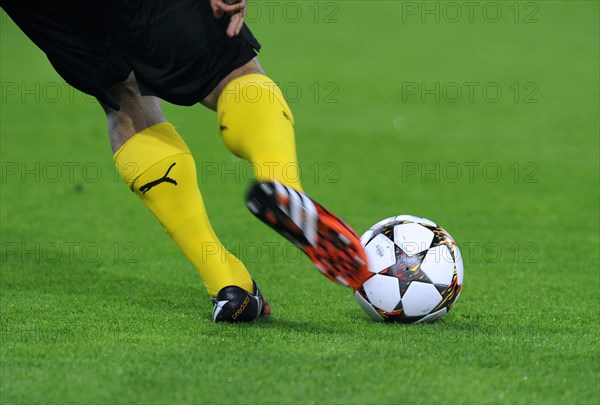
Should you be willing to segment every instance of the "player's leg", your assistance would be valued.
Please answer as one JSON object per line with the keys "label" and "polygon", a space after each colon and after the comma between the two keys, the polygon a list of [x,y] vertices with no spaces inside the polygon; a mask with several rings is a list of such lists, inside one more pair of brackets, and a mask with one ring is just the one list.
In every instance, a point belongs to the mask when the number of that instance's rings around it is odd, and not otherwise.
{"label": "player's leg", "polygon": [[[208,1],[184,0],[169,2],[149,0],[138,4],[133,12],[140,18],[132,18],[128,15],[119,22],[111,33],[135,73],[142,94],[154,94],[167,101],[182,105],[190,105],[203,101],[210,105],[211,93],[213,105],[215,100],[223,138],[229,150],[253,163],[258,184],[253,187],[249,195],[249,206],[257,216],[268,223],[303,249],[327,277],[356,287],[369,276],[364,251],[356,234],[342,221],[306,196],[301,190],[294,137],[294,118],[279,89],[253,61],[260,46],[247,27],[243,27],[238,37],[230,38],[226,35],[228,18],[215,19]],[[158,44],[151,47],[138,46],[141,43]]]}
{"label": "player's leg", "polygon": [[[223,247],[210,226],[197,184],[194,161],[185,143],[164,117],[157,97],[141,97],[138,84],[130,74],[137,68],[144,72],[150,85],[157,82],[161,95],[181,95],[174,101],[183,104],[191,100],[196,104],[221,78],[212,78],[216,60],[204,56],[208,45],[222,45],[229,55],[236,55],[239,42],[228,42],[219,36],[220,26],[213,29],[211,38],[203,38],[207,25],[214,24],[209,3],[192,0],[169,2],[147,0],[128,8],[124,2],[41,2],[37,0],[26,0],[7,2],[0,0],[0,5],[26,34],[46,55],[55,69],[67,83],[101,101],[107,115],[112,145],[120,171],[130,186],[164,226],[169,234],[199,271],[210,294],[220,302],[213,315],[216,320],[253,320],[259,312],[268,311],[245,267]],[[233,57],[222,62],[239,66],[237,59]],[[191,60],[197,63],[188,69],[182,67]],[[175,36],[165,43],[164,39],[173,31]],[[255,53],[246,47],[243,55]],[[177,61],[172,65],[164,64],[165,60]],[[192,49],[196,58],[188,57]],[[161,45],[149,47],[149,43]]]}
{"label": "player's leg", "polygon": [[217,110],[222,139],[232,153],[252,163],[256,182],[249,190],[247,204],[252,213],[303,250],[325,276],[337,282],[356,288],[371,276],[366,263],[366,256],[357,235],[346,223],[306,195],[302,189],[296,151],[293,115],[278,86],[267,77],[256,59],[231,72],[203,102],[204,105]]}
{"label": "player's leg", "polygon": [[239,68],[229,73],[221,82],[202,102],[204,106],[217,111],[222,139],[229,150],[237,156],[252,163],[254,174],[257,181],[276,180],[295,189],[302,190],[297,159],[294,128],[294,117],[279,88],[272,80],[268,78],[256,57]]}
{"label": "player's leg", "polygon": [[159,99],[151,96],[142,96],[132,74],[127,80],[113,87],[110,93],[121,108],[117,111],[103,104],[108,119],[110,139],[118,169],[130,187],[161,223],[170,236],[199,272],[210,295],[222,303],[215,306],[214,321],[251,321],[261,314],[268,313],[269,309],[243,263],[227,251],[215,234],[209,221],[198,185],[194,160],[184,141],[171,124],[167,122],[162,112]]}

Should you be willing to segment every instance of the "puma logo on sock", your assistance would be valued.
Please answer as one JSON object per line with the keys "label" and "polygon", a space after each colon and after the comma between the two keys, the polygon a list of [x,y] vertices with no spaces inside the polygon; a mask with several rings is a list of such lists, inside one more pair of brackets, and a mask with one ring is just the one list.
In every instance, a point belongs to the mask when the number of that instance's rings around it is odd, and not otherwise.
{"label": "puma logo on sock", "polygon": [[163,177],[160,178],[156,180],[150,182],[140,187],[139,191],[143,193],[144,194],[151,189],[156,186],[162,183],[170,183],[176,185],[177,185],[177,181],[169,177],[168,176],[168,175],[171,170],[176,164],[177,163],[173,163],[168,169]]}

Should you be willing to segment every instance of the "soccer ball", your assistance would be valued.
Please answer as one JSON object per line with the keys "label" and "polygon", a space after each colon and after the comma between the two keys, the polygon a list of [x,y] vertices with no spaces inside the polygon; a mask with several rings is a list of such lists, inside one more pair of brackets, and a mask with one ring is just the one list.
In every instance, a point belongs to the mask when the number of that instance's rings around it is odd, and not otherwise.
{"label": "soccer ball", "polygon": [[371,227],[361,238],[369,263],[369,269],[374,275],[355,291],[355,296],[363,310],[374,320],[381,321],[406,323],[431,322],[438,320],[450,310],[460,294],[463,282],[463,264],[459,248],[451,236],[434,222],[424,218],[407,215],[401,215],[383,220]]}

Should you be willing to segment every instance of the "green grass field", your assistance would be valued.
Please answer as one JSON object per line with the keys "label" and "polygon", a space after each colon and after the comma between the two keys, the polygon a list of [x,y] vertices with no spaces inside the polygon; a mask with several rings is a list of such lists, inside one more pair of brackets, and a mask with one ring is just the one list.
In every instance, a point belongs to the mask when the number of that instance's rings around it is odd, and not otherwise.
{"label": "green grass field", "polygon": [[362,313],[349,290],[328,281],[274,233],[249,215],[242,200],[249,179],[244,165],[231,157],[218,136],[215,115],[201,107],[163,106],[196,155],[201,186],[214,227],[229,248],[243,258],[272,304],[273,317],[253,325],[214,325],[210,318],[211,304],[195,271],[134,195],[114,174],[103,111],[91,100],[68,86],[4,13],[0,22],[1,128],[1,336],[0,403],[137,403],[142,404],[345,403],[600,404],[599,349],[599,3],[594,1],[476,2],[471,14],[465,3],[374,1],[254,2],[248,19],[263,45],[261,60],[268,73],[283,87],[296,116],[298,145],[306,191],[362,232],[380,219],[404,213],[429,217],[444,226],[461,245],[466,266],[463,294],[451,312],[437,324],[408,326],[373,323]]}

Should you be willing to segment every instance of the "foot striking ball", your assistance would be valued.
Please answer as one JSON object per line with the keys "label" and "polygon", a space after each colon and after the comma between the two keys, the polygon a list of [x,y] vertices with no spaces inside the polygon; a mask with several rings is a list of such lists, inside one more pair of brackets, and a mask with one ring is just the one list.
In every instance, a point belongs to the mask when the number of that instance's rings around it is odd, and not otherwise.
{"label": "foot striking ball", "polygon": [[451,236],[434,222],[424,218],[407,215],[401,215],[383,220],[371,227],[361,238],[369,263],[369,269],[373,276],[363,283],[355,292],[355,296],[363,310],[372,318],[379,321],[407,323],[432,322],[441,318],[450,310],[460,294],[463,282],[463,264],[459,248]]}

